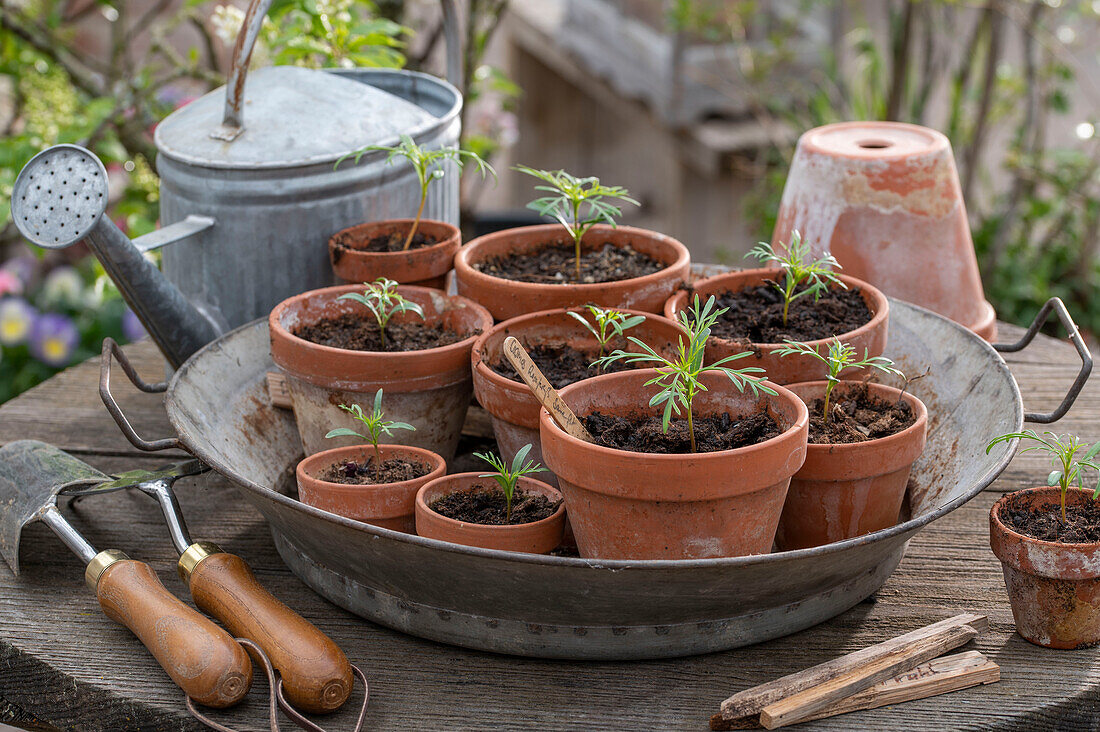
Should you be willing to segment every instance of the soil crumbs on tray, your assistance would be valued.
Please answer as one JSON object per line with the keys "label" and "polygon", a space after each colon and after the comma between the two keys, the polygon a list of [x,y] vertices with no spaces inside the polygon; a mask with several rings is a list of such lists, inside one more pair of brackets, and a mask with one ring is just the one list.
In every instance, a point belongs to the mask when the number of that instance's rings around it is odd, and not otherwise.
{"label": "soil crumbs on tray", "polygon": [[476,333],[459,333],[439,325],[430,325],[418,321],[402,322],[392,322],[387,326],[385,348],[381,347],[381,335],[376,322],[359,314],[345,313],[333,318],[326,318],[311,324],[302,325],[292,332],[297,337],[321,345],[348,350],[397,352],[424,350],[453,344],[468,338]]}
{"label": "soil crumbs on tray", "polygon": [[[798,341],[812,341],[841,335],[855,330],[869,322],[873,317],[858,288],[844,289],[837,287],[830,289],[815,302],[813,295],[805,295],[793,301],[789,307],[788,321],[785,327],[782,319],[783,297],[771,284],[762,284],[739,291],[718,293],[716,297],[718,308],[729,308],[712,329],[713,335],[721,339],[757,343],[781,343],[786,339]],[[806,286],[800,286],[797,291],[804,291]]]}
{"label": "soil crumbs on tray", "polygon": [[583,248],[581,255],[581,275],[579,281],[575,275],[575,251],[573,245],[560,242],[546,244],[529,252],[489,257],[473,266],[476,270],[488,275],[514,281],[544,284],[587,284],[618,281],[645,276],[665,269],[666,265],[651,257],[635,250],[629,245],[619,247],[607,242],[600,248]]}
{"label": "soil crumbs on tray", "polygon": [[[597,445],[634,452],[664,454],[690,454],[690,438],[686,419],[672,419],[667,433],[663,433],[661,419],[657,416],[615,416],[594,412],[581,419]],[[695,417],[694,424],[698,452],[703,453],[734,449],[759,443],[778,436],[781,430],[772,417],[765,411],[758,411],[746,416],[735,418],[727,414],[710,417]]]}
{"label": "soil crumbs on tray", "polygon": [[[356,251],[376,253],[398,252],[403,250],[405,240],[408,234],[407,230],[403,232],[393,232],[376,236],[364,242],[360,237],[350,234],[345,234],[337,237],[333,251],[333,258],[337,264],[342,255],[347,252]],[[409,246],[409,251],[434,245],[438,243],[438,238],[427,236],[420,231],[416,231]]]}
{"label": "soil crumbs on tray", "polygon": [[809,443],[814,444],[842,444],[862,442],[885,437],[900,432],[916,423],[916,415],[906,401],[896,402],[872,396],[865,385],[853,389],[841,395],[834,391],[828,423],[823,416],[823,398],[817,398],[810,406],[810,424]]}
{"label": "soil crumbs on tray", "polygon": [[319,474],[318,478],[327,482],[354,485],[366,485],[395,483],[420,478],[431,472],[431,466],[425,463],[397,458],[385,459],[380,464],[372,457],[365,462],[347,461],[330,465]]}
{"label": "soil crumbs on tray", "polygon": [[[533,346],[523,343],[528,354],[554,388],[559,389],[581,380],[601,374],[618,372],[631,369],[631,365],[621,360],[604,367],[601,372],[589,365],[596,359],[596,354],[584,352],[565,344],[538,344]],[[496,373],[518,383],[524,383],[509,361],[502,357],[499,362],[488,364],[490,369]]]}
{"label": "soil crumbs on tray", "polygon": [[1083,504],[1070,504],[1067,500],[1066,511],[1066,522],[1062,524],[1059,505],[1039,511],[1034,511],[1021,501],[1010,499],[1001,513],[1001,519],[1010,528],[1017,532],[1042,541],[1065,543],[1090,543],[1100,541],[1100,502],[1088,500]]}
{"label": "soil crumbs on tray", "polygon": [[513,494],[511,518],[506,523],[506,498],[501,488],[478,486],[448,494],[433,501],[429,507],[434,511],[449,518],[469,523],[488,525],[514,525],[530,523],[544,519],[552,515],[557,511],[560,501],[551,501],[544,495],[524,491],[518,487]]}

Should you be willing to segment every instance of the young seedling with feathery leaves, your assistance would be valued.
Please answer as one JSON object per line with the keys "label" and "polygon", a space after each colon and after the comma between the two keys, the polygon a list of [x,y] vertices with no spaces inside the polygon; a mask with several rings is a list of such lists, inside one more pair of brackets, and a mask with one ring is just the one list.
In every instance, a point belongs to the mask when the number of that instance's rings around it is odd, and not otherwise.
{"label": "young seedling with feathery leaves", "polygon": [[536,185],[535,190],[550,194],[530,202],[527,207],[546,217],[553,218],[566,228],[574,242],[575,252],[575,278],[580,281],[581,243],[584,236],[595,224],[603,223],[616,227],[616,217],[621,216],[621,208],[610,201],[615,200],[635,205],[639,204],[624,187],[602,185],[597,177],[578,178],[563,170],[553,171],[540,170],[517,164],[514,169],[543,181],[546,185]]}
{"label": "young seedling with feathery leaves", "polygon": [[528,460],[527,456],[533,447],[529,442],[517,451],[510,466],[500,457],[493,453],[474,453],[474,456],[479,458],[490,464],[497,471],[493,473],[479,474],[483,478],[493,478],[499,485],[505,497],[506,507],[506,514],[505,523],[510,523],[511,517],[513,496],[520,477],[539,472],[545,472],[545,468],[533,460]]}
{"label": "young seedling with feathery leaves", "polygon": [[906,374],[896,368],[893,361],[883,356],[869,356],[866,348],[862,359],[857,359],[855,347],[842,342],[834,336],[824,356],[808,344],[785,339],[785,347],[774,352],[782,357],[800,355],[812,357],[824,363],[827,368],[826,380],[827,382],[823,404],[823,419],[828,424],[830,413],[830,400],[833,390],[840,381],[839,376],[840,372],[847,368],[873,368],[886,373],[893,373],[904,379]]}
{"label": "young seedling with feathery leaves", "polygon": [[645,316],[639,315],[630,316],[623,312],[613,309],[604,309],[592,304],[585,306],[588,313],[593,317],[594,325],[581,313],[570,311],[567,314],[582,324],[598,340],[599,348],[596,361],[597,373],[602,373],[602,364],[598,361],[605,356],[607,347],[613,338],[620,337],[625,337],[625,331],[637,326],[646,321]]}
{"label": "young seedling with feathery leaves", "polygon": [[405,312],[410,312],[418,316],[423,320],[425,316],[423,310],[419,304],[405,298],[396,291],[398,283],[382,276],[372,283],[364,283],[365,289],[364,293],[349,293],[339,296],[339,300],[349,300],[362,304],[373,314],[379,326],[381,346],[385,349],[385,333],[387,325],[393,316]]}
{"label": "young seedling with feathery leaves", "polygon": [[[1042,436],[1030,429],[1020,432],[1006,433],[995,438],[986,446],[987,455],[995,445],[1014,439],[1027,440],[1037,443],[1020,450],[1020,453],[1038,450],[1046,453],[1050,456],[1055,467],[1047,476],[1047,486],[1059,486],[1060,492],[1061,523],[1066,524],[1066,497],[1069,487],[1076,483],[1079,487],[1084,488],[1084,472],[1089,469],[1100,471],[1100,466],[1094,461],[1100,452],[1100,441],[1087,448],[1085,444],[1076,436],[1071,434],[1061,436],[1046,430]],[[1100,484],[1092,494],[1093,501],[1100,497]],[[1084,453],[1078,456],[1083,449]]]}
{"label": "young seedling with feathery leaves", "polygon": [[404,430],[415,431],[415,427],[405,422],[389,421],[385,420],[382,408],[383,390],[379,388],[375,395],[373,409],[370,414],[366,414],[359,404],[345,405],[341,404],[339,407],[365,426],[367,434],[363,434],[348,428],[338,428],[331,430],[326,434],[326,438],[347,437],[357,437],[372,445],[374,449],[377,465],[381,466],[383,461],[379,447],[379,441],[382,436],[392,436],[394,430]]}
{"label": "young seedling with feathery leaves", "polygon": [[598,360],[604,366],[624,358],[627,363],[647,364],[659,374],[645,384],[659,386],[660,390],[649,402],[650,406],[664,405],[662,416],[663,431],[667,434],[673,413],[678,417],[686,411],[691,452],[697,452],[693,415],[693,402],[696,394],[708,390],[699,377],[708,372],[722,372],[742,393],[747,386],[755,396],[762,392],[773,395],[778,393],[766,384],[763,378],[752,375],[764,373],[764,369],[756,367],[732,369],[723,365],[752,355],[749,351],[725,357],[709,365],[704,365],[705,346],[714,324],[727,309],[715,310],[715,297],[711,296],[702,307],[697,294],[690,309],[679,313],[679,321],[686,332],[687,340],[681,337],[676,357],[670,360],[659,354],[652,348],[633,336],[627,336],[628,341],[640,348],[643,352],[629,353],[619,350]]}
{"label": "young seedling with feathery leaves", "polygon": [[[782,284],[775,282],[770,283],[780,292],[784,300],[782,317],[783,325],[787,326],[790,304],[796,300],[807,295],[813,295],[815,302],[833,285],[847,290],[846,286],[832,269],[840,269],[840,265],[832,255],[828,253],[816,260],[810,260],[810,246],[795,229],[785,255],[778,254],[767,242],[761,242],[744,256],[755,258],[767,266],[773,264],[779,267],[785,273],[785,280]],[[799,286],[806,282],[806,287],[801,292],[797,291]]]}

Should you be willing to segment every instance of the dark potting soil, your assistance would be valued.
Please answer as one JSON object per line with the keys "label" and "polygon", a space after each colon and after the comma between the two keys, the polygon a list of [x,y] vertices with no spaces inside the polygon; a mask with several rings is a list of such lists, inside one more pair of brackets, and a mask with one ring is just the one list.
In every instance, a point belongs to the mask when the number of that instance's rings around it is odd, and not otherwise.
{"label": "dark potting soil", "polygon": [[432,502],[429,506],[432,510],[446,517],[465,522],[488,525],[513,525],[531,523],[551,516],[558,508],[560,501],[551,501],[541,494],[525,492],[518,487],[513,494],[512,509],[510,520],[505,521],[507,513],[505,496],[500,487],[477,485],[467,489],[448,494]]}
{"label": "dark potting soil", "polygon": [[830,414],[827,423],[823,415],[824,398],[817,399],[809,406],[810,416],[809,442],[813,444],[836,444],[857,443],[889,436],[905,429],[915,423],[916,415],[906,401],[896,402],[881,399],[872,395],[865,385],[850,390],[842,395],[834,394],[830,404]]}
{"label": "dark potting soil", "polygon": [[490,257],[474,265],[477,270],[488,275],[514,281],[545,284],[586,284],[619,281],[648,275],[664,269],[666,265],[651,257],[635,250],[629,245],[618,247],[606,241],[600,248],[583,248],[581,255],[581,273],[579,281],[575,273],[575,252],[573,244],[559,241],[547,243],[529,252]]}
{"label": "dark potting soil", "polygon": [[[661,419],[657,416],[641,416],[621,417],[594,412],[581,419],[597,445],[635,452],[669,454],[690,454],[690,437],[686,419],[672,419],[667,433],[663,433]],[[759,411],[743,417],[733,417],[728,414],[710,417],[698,417],[693,421],[698,452],[711,452],[739,448],[759,443],[780,435],[780,428],[766,411]]]}
{"label": "dark potting soil", "polygon": [[[596,357],[596,353],[581,351],[565,344],[539,344],[532,346],[524,342],[525,348],[532,359],[555,389],[559,389],[581,380],[597,375],[597,369],[590,365]],[[489,364],[490,368],[498,374],[516,382],[524,383],[509,361],[502,357],[498,362]],[[621,360],[606,366],[598,373],[615,373],[629,369],[633,367]]]}
{"label": "dark potting soil", "polygon": [[377,323],[371,318],[352,313],[345,313],[334,318],[326,318],[311,324],[302,325],[292,332],[297,337],[321,345],[349,350],[394,352],[423,350],[453,344],[468,338],[475,333],[459,333],[439,325],[431,325],[416,321],[397,323],[392,321],[386,328],[384,349],[382,345],[381,336]]}
{"label": "dark potting soil", "polygon": [[[377,253],[393,252],[402,251],[408,233],[407,229],[403,232],[393,232],[373,237],[366,241],[351,233],[340,234],[336,239],[333,254],[334,259],[338,263],[343,253],[350,251],[359,251]],[[418,230],[414,235],[408,250],[418,249],[436,244],[439,240]]]}
{"label": "dark potting soil", "polygon": [[1017,499],[1010,499],[1000,513],[1001,520],[1010,528],[1022,534],[1044,541],[1064,543],[1090,543],[1100,541],[1100,502],[1090,501],[1080,505],[1066,504],[1066,523],[1061,522],[1060,506],[1056,505],[1049,509],[1035,511]]}
{"label": "dark potting soil", "polygon": [[372,457],[363,462],[347,461],[330,465],[317,476],[322,480],[334,483],[360,485],[395,483],[422,477],[431,472],[431,466],[425,463],[395,458],[385,460],[380,463]]}
{"label": "dark potting soil", "polygon": [[786,339],[797,341],[810,341],[837,336],[853,331],[869,322],[873,317],[858,288],[844,289],[838,287],[830,289],[815,302],[813,295],[806,295],[792,302],[789,308],[787,325],[782,320],[783,297],[771,284],[761,284],[741,291],[717,293],[716,299],[718,308],[729,308],[711,330],[714,336],[722,339],[755,343],[781,343]]}

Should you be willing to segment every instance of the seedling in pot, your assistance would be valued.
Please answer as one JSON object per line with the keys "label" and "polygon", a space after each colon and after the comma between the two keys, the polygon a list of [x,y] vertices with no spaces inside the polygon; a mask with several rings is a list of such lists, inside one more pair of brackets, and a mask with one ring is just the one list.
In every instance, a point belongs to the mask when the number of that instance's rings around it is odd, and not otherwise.
{"label": "seedling in pot", "polygon": [[646,364],[655,369],[659,375],[646,382],[646,386],[657,385],[661,389],[649,402],[650,406],[664,405],[662,420],[663,431],[667,434],[673,413],[678,417],[686,411],[691,452],[697,452],[692,408],[695,395],[708,389],[698,380],[702,374],[710,372],[723,372],[742,393],[747,386],[755,396],[762,392],[773,395],[778,393],[765,383],[763,378],[752,375],[765,372],[756,366],[733,370],[723,365],[751,355],[749,351],[728,356],[708,365],[704,365],[705,346],[714,324],[727,310],[715,310],[715,297],[711,296],[702,307],[696,294],[691,309],[680,313],[679,320],[687,334],[687,343],[681,336],[676,357],[672,360],[665,358],[648,345],[633,336],[627,336],[629,341],[643,350],[639,353],[628,353],[620,350],[597,361],[605,366],[623,358],[628,363]]}
{"label": "seedling in pot", "polygon": [[[785,280],[782,284],[775,282],[770,283],[780,292],[784,300],[782,322],[787,326],[789,309],[792,302],[811,293],[816,301],[833,285],[848,289],[833,270],[841,268],[836,259],[828,253],[816,260],[810,261],[810,244],[802,238],[796,229],[792,234],[790,244],[785,255],[778,254],[767,242],[761,242],[744,256],[756,258],[765,265],[777,265],[785,274]],[[803,282],[807,285],[800,293],[796,290]]]}
{"label": "seedling in pot", "polygon": [[[1041,436],[1031,429],[1002,435],[995,438],[987,445],[986,452],[989,453],[995,445],[1014,439],[1029,440],[1038,443],[1022,449],[1020,453],[1038,450],[1048,454],[1056,467],[1048,474],[1047,486],[1058,486],[1060,490],[1061,523],[1066,524],[1066,497],[1069,487],[1075,483],[1084,489],[1084,472],[1088,469],[1100,471],[1100,467],[1094,460],[1100,452],[1100,441],[1087,448],[1083,454],[1078,456],[1079,452],[1086,447],[1077,436],[1070,434],[1061,436],[1046,430]],[[1092,494],[1093,501],[1100,497],[1100,484]]]}
{"label": "seedling in pot", "polygon": [[596,224],[603,223],[616,227],[616,218],[623,212],[610,200],[639,205],[624,187],[602,185],[597,177],[577,178],[563,170],[553,171],[540,170],[517,164],[514,169],[543,181],[547,185],[536,185],[535,190],[550,194],[530,202],[527,207],[542,215],[555,219],[568,231],[574,242],[576,279],[580,280],[581,243],[585,234]]}
{"label": "seedling in pot", "polygon": [[347,437],[357,437],[372,445],[374,449],[377,463],[380,467],[383,463],[379,446],[379,441],[382,436],[392,436],[394,430],[404,430],[415,431],[415,427],[407,423],[385,420],[382,408],[383,390],[379,389],[375,395],[373,409],[370,414],[366,414],[358,404],[346,405],[341,404],[339,407],[365,426],[367,434],[365,435],[348,428],[337,428],[330,431],[326,434],[326,438]]}
{"label": "seedling in pot", "polygon": [[645,316],[640,315],[630,316],[618,310],[600,308],[594,305],[587,305],[586,309],[592,317],[594,324],[589,322],[583,314],[568,310],[568,315],[580,322],[597,340],[599,344],[599,349],[596,362],[597,373],[602,373],[602,365],[598,361],[604,357],[608,345],[613,338],[620,337],[625,337],[625,331],[637,326],[646,321]]}
{"label": "seedling in pot", "polygon": [[527,456],[532,448],[532,444],[528,443],[519,449],[515,455],[510,468],[502,458],[492,453],[474,453],[474,456],[479,458],[490,464],[497,472],[478,475],[483,478],[492,478],[497,482],[505,496],[506,510],[505,524],[511,521],[512,502],[518,479],[523,476],[547,470],[533,460],[527,460]]}
{"label": "seedling in pot", "polygon": [[823,419],[828,424],[830,412],[830,397],[839,380],[839,373],[847,368],[873,368],[883,372],[895,374],[904,379],[906,374],[896,368],[893,361],[883,356],[869,356],[866,348],[862,359],[857,359],[855,347],[841,342],[835,335],[829,346],[827,354],[823,355],[808,344],[785,339],[785,347],[774,352],[783,357],[794,355],[810,356],[824,363],[827,367],[825,395],[823,405]]}
{"label": "seedling in pot", "polygon": [[396,291],[398,282],[382,277],[371,283],[364,283],[365,289],[364,294],[354,293],[349,293],[339,296],[339,300],[350,300],[364,305],[374,316],[379,326],[381,346],[385,348],[385,330],[391,318],[399,313],[408,312],[416,314],[423,320],[425,316],[423,310],[420,305],[405,298]]}

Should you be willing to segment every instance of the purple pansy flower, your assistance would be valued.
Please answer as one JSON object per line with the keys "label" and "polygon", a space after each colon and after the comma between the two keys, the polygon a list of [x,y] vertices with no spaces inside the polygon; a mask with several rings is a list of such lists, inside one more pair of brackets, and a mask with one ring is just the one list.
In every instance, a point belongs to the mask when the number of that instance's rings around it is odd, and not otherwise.
{"label": "purple pansy flower", "polygon": [[71,319],[64,315],[56,313],[48,313],[39,316],[34,322],[30,336],[30,348],[33,355],[39,360],[52,367],[60,367],[68,364],[79,341],[79,334],[75,325]]}
{"label": "purple pansy flower", "polygon": [[135,342],[147,336],[147,332],[143,325],[136,315],[130,308],[126,308],[121,319],[121,326],[123,334],[128,342]]}
{"label": "purple pansy flower", "polygon": [[21,295],[23,291],[23,283],[15,273],[5,269],[0,269],[0,296],[9,295]]}
{"label": "purple pansy flower", "polygon": [[0,270],[12,274],[21,282],[23,291],[28,290],[31,286],[32,282],[35,278],[38,268],[38,262],[33,256],[25,255],[8,259],[0,268]]}
{"label": "purple pansy flower", "polygon": [[0,298],[0,345],[15,346],[25,342],[36,319],[37,312],[24,298],[14,297]]}

